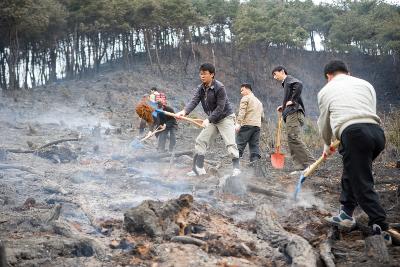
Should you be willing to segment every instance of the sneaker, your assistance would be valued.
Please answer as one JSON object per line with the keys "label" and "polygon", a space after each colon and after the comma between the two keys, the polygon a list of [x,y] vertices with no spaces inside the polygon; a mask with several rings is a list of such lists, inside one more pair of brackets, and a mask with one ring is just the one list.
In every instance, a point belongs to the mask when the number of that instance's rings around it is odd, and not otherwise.
{"label": "sneaker", "polygon": [[387,246],[393,245],[392,244],[392,240],[391,235],[387,232],[382,230],[380,226],[376,224],[373,224],[372,227],[373,235],[381,235],[383,238]]}
{"label": "sneaker", "polygon": [[234,168],[233,171],[232,176],[237,176],[241,174],[241,170],[237,168]]}
{"label": "sneaker", "polygon": [[354,218],[350,216],[342,210],[341,210],[339,214],[340,215],[329,217],[325,217],[324,220],[333,225],[338,226],[341,228],[347,229],[350,230],[354,228],[356,224],[356,222]]}
{"label": "sneaker", "polygon": [[198,174],[195,174],[197,173],[193,171],[193,170],[187,173],[187,176],[191,176],[191,177],[195,176],[206,175],[206,171],[204,167],[202,168],[200,168],[196,166],[195,167]]}

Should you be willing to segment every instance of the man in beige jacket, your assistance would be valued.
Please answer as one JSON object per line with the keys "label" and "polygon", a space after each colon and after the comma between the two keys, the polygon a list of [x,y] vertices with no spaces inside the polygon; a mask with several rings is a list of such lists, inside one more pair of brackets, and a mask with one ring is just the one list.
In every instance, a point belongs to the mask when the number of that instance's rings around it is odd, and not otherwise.
{"label": "man in beige jacket", "polygon": [[239,152],[239,156],[242,157],[242,156],[247,144],[249,144],[250,156],[250,161],[251,163],[260,158],[259,142],[260,134],[261,121],[264,116],[263,110],[263,106],[259,99],[253,94],[251,85],[247,83],[243,83],[241,86],[241,95],[243,96],[240,102],[240,106],[238,116],[237,118],[236,131],[237,132],[236,141]]}

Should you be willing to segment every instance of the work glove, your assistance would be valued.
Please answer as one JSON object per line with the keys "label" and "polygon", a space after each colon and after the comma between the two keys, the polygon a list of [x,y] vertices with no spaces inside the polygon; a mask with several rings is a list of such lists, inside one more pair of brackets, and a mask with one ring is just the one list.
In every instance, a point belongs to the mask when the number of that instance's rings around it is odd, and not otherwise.
{"label": "work glove", "polygon": [[239,131],[241,127],[241,125],[237,123],[235,125],[235,131],[238,132],[239,132]]}
{"label": "work glove", "polygon": [[203,127],[205,128],[210,124],[209,119],[205,119],[202,124]]}
{"label": "work glove", "polygon": [[324,144],[323,156],[325,159],[329,156],[335,152],[335,148],[330,145],[328,145]]}
{"label": "work glove", "polygon": [[186,111],[184,110],[182,110],[177,113],[176,113],[178,120],[180,117],[184,117],[186,115]]}

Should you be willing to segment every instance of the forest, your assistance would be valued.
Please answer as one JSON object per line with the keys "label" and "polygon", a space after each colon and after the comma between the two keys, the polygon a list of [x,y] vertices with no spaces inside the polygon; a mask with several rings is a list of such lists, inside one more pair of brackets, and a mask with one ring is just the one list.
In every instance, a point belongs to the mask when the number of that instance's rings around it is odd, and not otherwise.
{"label": "forest", "polygon": [[[162,60],[173,54],[179,55],[179,59],[184,63],[187,52],[195,60],[200,46],[211,48],[222,44],[238,51],[256,47],[264,49],[269,47],[286,48],[297,50],[321,50],[330,52],[357,53],[374,56],[390,55],[397,60],[400,50],[400,7],[380,0],[336,0],[329,4],[315,4],[310,0],[252,0],[246,1],[230,0],[59,0],[1,0],[0,8],[0,87],[5,91],[34,87],[59,79],[79,78],[99,71],[102,64],[113,64],[119,62],[125,68],[130,68],[135,65],[135,56],[142,55],[162,73],[161,64]],[[310,48],[305,48],[308,41]]]}

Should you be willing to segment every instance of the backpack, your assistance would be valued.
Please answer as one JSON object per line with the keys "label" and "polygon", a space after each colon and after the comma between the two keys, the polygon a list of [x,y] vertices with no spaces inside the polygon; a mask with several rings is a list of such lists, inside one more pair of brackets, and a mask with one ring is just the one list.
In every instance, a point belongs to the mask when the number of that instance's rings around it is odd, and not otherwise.
{"label": "backpack", "polygon": [[159,92],[158,96],[157,94],[155,99],[157,103],[158,101],[159,103],[159,101],[163,103],[165,106],[167,103],[166,97],[165,93],[161,92]]}

